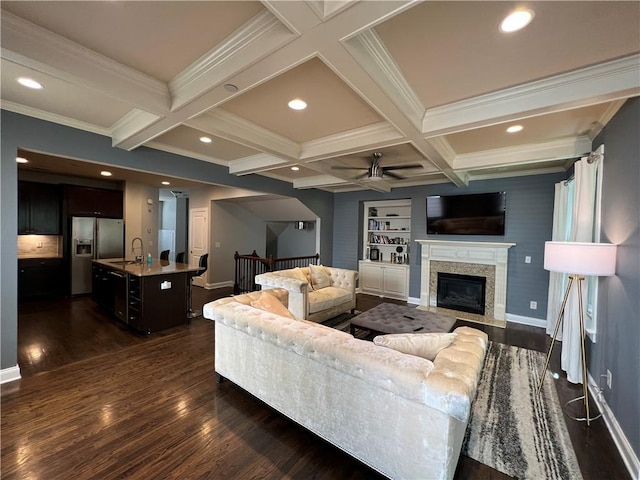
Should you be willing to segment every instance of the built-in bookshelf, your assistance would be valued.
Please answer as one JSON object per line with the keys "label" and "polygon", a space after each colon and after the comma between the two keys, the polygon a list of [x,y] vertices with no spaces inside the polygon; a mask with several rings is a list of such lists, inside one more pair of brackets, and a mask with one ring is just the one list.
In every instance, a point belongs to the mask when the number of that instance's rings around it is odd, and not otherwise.
{"label": "built-in bookshelf", "polygon": [[376,294],[406,300],[408,293],[409,267],[411,231],[411,200],[407,199],[400,200],[364,202],[363,248],[363,259],[359,262],[360,280],[360,290],[366,293]]}

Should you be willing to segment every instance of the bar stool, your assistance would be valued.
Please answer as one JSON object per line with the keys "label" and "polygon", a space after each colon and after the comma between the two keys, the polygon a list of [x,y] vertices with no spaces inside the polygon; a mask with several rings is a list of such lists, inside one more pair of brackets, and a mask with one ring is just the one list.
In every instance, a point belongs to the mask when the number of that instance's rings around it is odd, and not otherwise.
{"label": "bar stool", "polygon": [[163,260],[169,260],[169,256],[170,250],[163,250],[160,254],[160,259]]}
{"label": "bar stool", "polygon": [[200,257],[199,264],[199,268],[191,277],[191,282],[189,292],[189,310],[187,316],[188,320],[189,319],[195,318],[203,314],[201,310],[194,311],[192,307],[192,302],[193,294],[192,290],[193,286],[193,278],[200,276],[207,271],[208,263],[208,252]]}
{"label": "bar stool", "polygon": [[176,254],[175,262],[178,263],[184,263],[185,253],[186,252],[180,252]]}

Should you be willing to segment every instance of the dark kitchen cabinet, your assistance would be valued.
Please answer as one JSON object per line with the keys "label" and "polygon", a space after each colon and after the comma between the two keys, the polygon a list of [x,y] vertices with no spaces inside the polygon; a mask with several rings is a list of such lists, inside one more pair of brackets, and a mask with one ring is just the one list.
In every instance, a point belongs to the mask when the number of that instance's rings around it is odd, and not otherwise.
{"label": "dark kitchen cabinet", "polygon": [[[187,273],[177,273],[169,275],[146,276],[140,277],[129,275],[128,322],[131,327],[140,332],[149,333],[185,324],[186,320],[186,313],[188,309],[186,292],[189,278]],[[161,284],[170,279],[172,285],[172,289],[163,289]]]}
{"label": "dark kitchen cabinet", "polygon": [[18,260],[18,296],[19,300],[25,300],[52,297],[59,297],[64,295],[63,288],[65,284],[64,277],[65,273],[64,268],[64,262],[62,258],[44,258],[40,259],[22,259]]}
{"label": "dark kitchen cabinet", "polygon": [[111,270],[94,264],[92,267],[92,299],[100,306],[108,312],[112,314],[114,313],[114,283],[113,278],[110,274]]}
{"label": "dark kitchen cabinet", "polygon": [[32,182],[20,181],[18,195],[18,234],[61,235],[61,187],[58,185]]}
{"label": "dark kitchen cabinet", "polygon": [[116,267],[110,268],[95,262],[92,268],[93,275],[92,294],[93,300],[109,313],[127,324],[134,330],[146,334],[185,324],[188,308],[187,291],[191,274],[183,271],[164,274],[140,276],[128,273],[124,270]]}
{"label": "dark kitchen cabinet", "polygon": [[123,201],[124,199],[122,190],[112,190],[89,187],[73,186],[69,185],[65,187],[65,197],[67,214],[70,216],[90,216],[110,218],[123,218]]}

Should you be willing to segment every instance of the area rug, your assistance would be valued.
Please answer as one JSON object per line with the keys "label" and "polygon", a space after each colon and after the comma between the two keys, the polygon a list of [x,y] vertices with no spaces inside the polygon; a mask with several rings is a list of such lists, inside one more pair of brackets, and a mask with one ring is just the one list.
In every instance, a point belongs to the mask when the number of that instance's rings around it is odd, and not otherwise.
{"label": "area rug", "polygon": [[[340,330],[345,332],[350,333],[350,320],[354,317],[362,313],[361,311],[355,310],[353,314],[349,312],[344,313],[337,316],[321,322],[323,325]],[[367,331],[357,330],[355,337],[358,338],[365,339],[369,335]]]}
{"label": "area rug", "polygon": [[493,342],[489,342],[487,353],[463,446],[462,453],[505,474],[521,479],[539,479],[552,480],[583,479],[573,450],[551,373],[547,371],[541,397],[535,395],[545,358],[543,353]]}

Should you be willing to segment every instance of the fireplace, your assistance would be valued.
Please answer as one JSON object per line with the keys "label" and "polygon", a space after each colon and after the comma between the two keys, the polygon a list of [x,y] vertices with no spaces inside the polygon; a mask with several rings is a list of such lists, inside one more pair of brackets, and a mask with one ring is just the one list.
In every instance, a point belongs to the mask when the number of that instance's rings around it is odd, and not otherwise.
{"label": "fireplace", "polygon": [[481,315],[485,315],[485,304],[486,278],[477,276],[454,274],[442,272],[437,272],[437,306],[439,307],[467,312]]}
{"label": "fireplace", "polygon": [[[437,307],[437,272],[454,274],[486,277],[484,315],[479,315],[506,324],[506,302],[508,259],[508,249],[516,245],[512,243],[429,240],[416,240],[421,246],[420,303],[421,307]],[[472,314],[467,312],[470,317],[478,314]]]}

